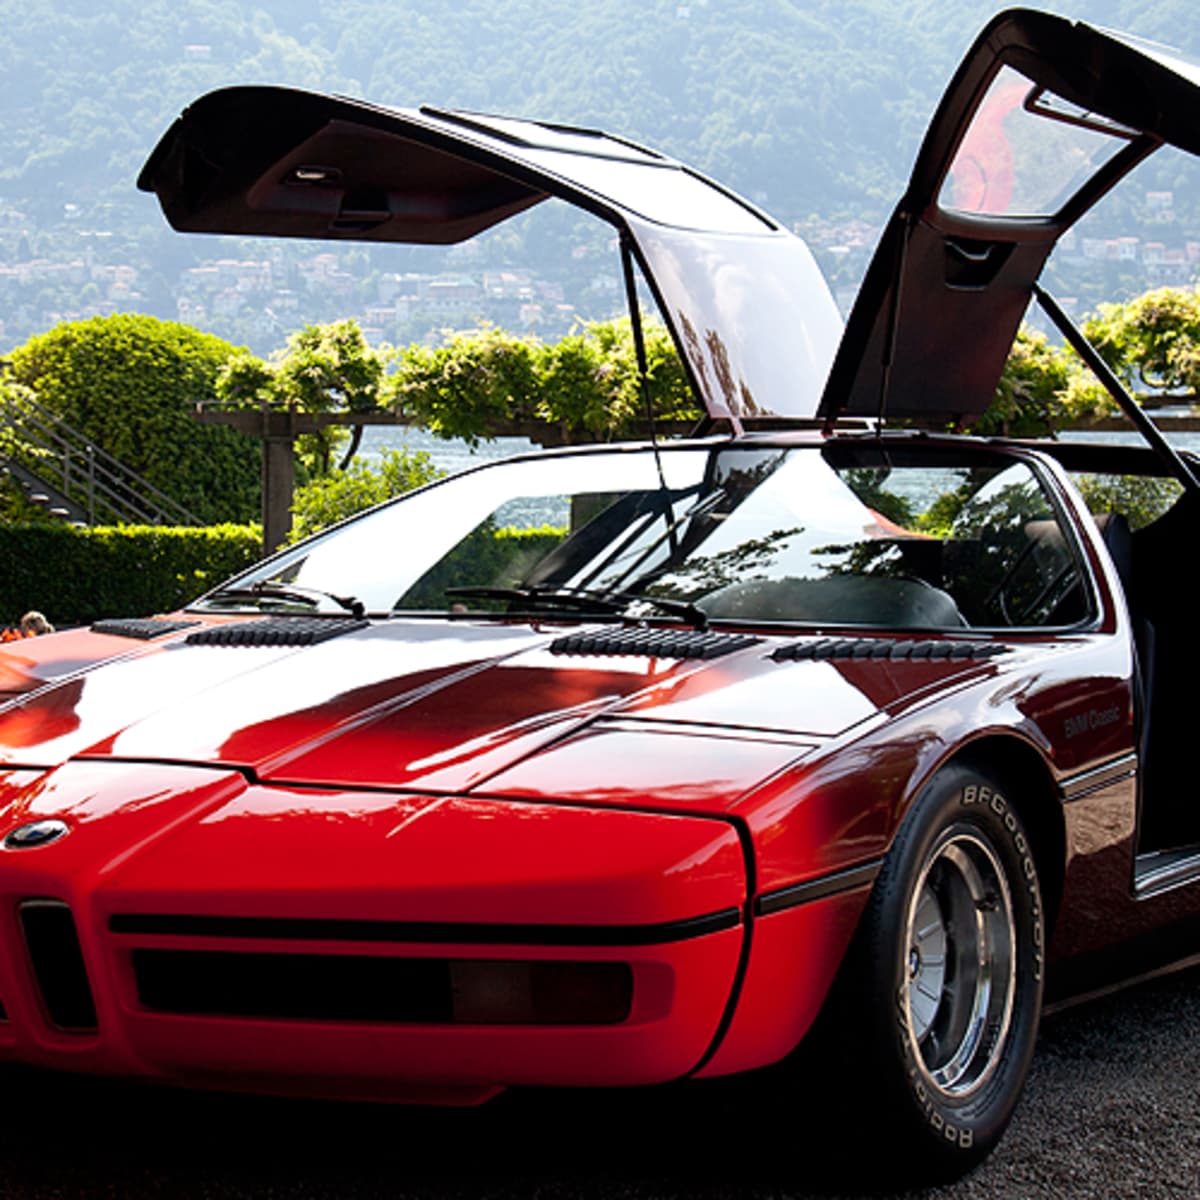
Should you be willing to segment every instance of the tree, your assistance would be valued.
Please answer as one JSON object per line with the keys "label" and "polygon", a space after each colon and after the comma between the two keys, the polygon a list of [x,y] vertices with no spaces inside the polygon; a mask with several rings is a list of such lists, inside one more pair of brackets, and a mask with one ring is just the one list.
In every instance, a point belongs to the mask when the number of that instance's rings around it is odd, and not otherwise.
{"label": "tree", "polygon": [[200,426],[191,416],[197,404],[212,398],[221,366],[237,354],[237,349],[221,339],[174,322],[136,314],[121,314],[63,323],[17,347],[10,356],[12,382],[29,388],[39,403],[206,521],[253,519],[258,509],[259,473],[257,447],[229,430]]}
{"label": "tree", "polygon": [[[308,413],[368,412],[378,408],[384,372],[384,357],[369,346],[356,321],[347,319],[329,324],[307,326],[289,337],[286,348],[265,361],[245,352],[227,363],[217,381],[217,397],[235,407],[264,407]],[[361,426],[349,436],[344,429],[334,427],[298,438],[297,455],[309,475],[317,478],[331,471],[335,450],[351,439],[339,467],[345,470],[356,452],[361,438]]]}
{"label": "tree", "polygon": [[339,468],[315,479],[297,489],[292,509],[293,523],[290,540],[295,541],[368,508],[430,482],[444,474],[425,451],[388,451],[377,468],[357,460],[344,469]]}
{"label": "tree", "polygon": [[1083,330],[1113,370],[1127,381],[1141,384],[1154,391],[1200,393],[1200,291],[1164,287],[1150,291],[1121,304],[1101,304],[1097,315],[1085,322]]}
{"label": "tree", "polygon": [[1042,435],[1062,425],[1105,415],[1112,411],[1113,403],[1101,386],[1070,349],[1050,344],[1044,334],[1022,327],[1017,334],[999,381],[994,399],[988,409],[971,429],[982,435],[1031,436]]}
{"label": "tree", "polygon": [[[629,319],[586,323],[555,343],[545,343],[488,326],[452,334],[440,346],[410,345],[395,352],[396,371],[387,382],[385,404],[444,438],[463,438],[472,443],[510,431],[512,426],[537,422],[556,427],[564,441],[610,440],[628,434],[644,421],[646,410]],[[696,420],[700,415],[669,333],[659,322],[646,323],[647,391],[657,420]]]}

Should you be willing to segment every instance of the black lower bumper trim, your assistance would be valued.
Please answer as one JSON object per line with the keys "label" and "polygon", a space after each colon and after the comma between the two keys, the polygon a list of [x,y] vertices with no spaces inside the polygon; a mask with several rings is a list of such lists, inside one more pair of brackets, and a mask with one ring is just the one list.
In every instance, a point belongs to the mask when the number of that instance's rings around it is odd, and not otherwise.
{"label": "black lower bumper trim", "polygon": [[861,865],[763,894],[756,900],[755,911],[756,916],[764,916],[833,895],[867,886],[873,882],[882,865],[882,858]]}
{"label": "black lower bumper trim", "polygon": [[741,920],[740,910],[733,907],[695,918],[647,925],[584,925],[411,922],[404,921],[118,913],[109,918],[109,928],[112,933],[163,936],[431,944],[485,944],[563,946],[642,946],[680,942],[737,927]]}

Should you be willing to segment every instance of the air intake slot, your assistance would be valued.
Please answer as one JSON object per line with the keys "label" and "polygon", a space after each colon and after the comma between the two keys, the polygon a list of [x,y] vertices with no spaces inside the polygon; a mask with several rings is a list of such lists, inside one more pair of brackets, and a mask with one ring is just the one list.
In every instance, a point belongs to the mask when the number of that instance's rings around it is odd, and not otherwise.
{"label": "air intake slot", "polygon": [[98,620],[91,625],[92,632],[142,640],[148,640],[174,633],[201,624],[199,621],[186,619],[177,620],[148,618],[114,618]]}
{"label": "air intake slot", "polygon": [[248,622],[235,622],[211,627],[189,634],[185,640],[187,645],[208,645],[234,647],[269,646],[310,646],[343,634],[368,627],[369,620],[354,618],[328,618],[296,616],[272,618]]}
{"label": "air intake slot", "polygon": [[684,659],[711,659],[755,645],[762,639],[754,636],[684,629],[643,628],[639,627],[585,634],[574,634],[558,638],[550,646],[551,653],[559,654],[600,655],[643,655],[652,657]]}
{"label": "air intake slot", "polygon": [[73,1032],[94,1032],[97,1028],[97,1016],[74,919],[68,906],[61,901],[49,899],[29,899],[19,905],[19,917],[31,965],[46,1015],[57,1029]]}
{"label": "air intake slot", "polygon": [[632,971],[626,962],[456,960],[383,956],[201,951],[138,948],[131,953],[139,1003],[148,1010],[183,1015],[350,1022],[442,1024],[614,1024],[626,1019],[631,1009]]}
{"label": "air intake slot", "polygon": [[379,957],[135,949],[132,958],[139,1002],[147,1009],[167,1013],[288,1019],[447,1023],[452,1019],[448,964],[444,961]]}
{"label": "air intake slot", "polygon": [[796,642],[779,648],[770,656],[777,661],[847,659],[878,659],[931,661],[986,659],[1006,652],[1008,647],[989,641],[972,641],[951,639],[899,640],[876,638],[822,638]]}

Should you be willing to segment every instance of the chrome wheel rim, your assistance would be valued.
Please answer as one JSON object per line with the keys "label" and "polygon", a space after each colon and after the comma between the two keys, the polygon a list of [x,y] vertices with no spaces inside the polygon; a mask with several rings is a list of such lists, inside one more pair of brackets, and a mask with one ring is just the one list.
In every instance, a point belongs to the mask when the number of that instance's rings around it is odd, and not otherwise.
{"label": "chrome wheel rim", "polygon": [[1016,933],[1011,893],[1003,867],[991,843],[976,830],[956,827],[944,831],[925,857],[908,910],[905,931],[905,982],[900,991],[906,1034],[924,1080],[945,1096],[961,1098],[983,1086],[1001,1059],[1011,1023],[1014,1002]]}

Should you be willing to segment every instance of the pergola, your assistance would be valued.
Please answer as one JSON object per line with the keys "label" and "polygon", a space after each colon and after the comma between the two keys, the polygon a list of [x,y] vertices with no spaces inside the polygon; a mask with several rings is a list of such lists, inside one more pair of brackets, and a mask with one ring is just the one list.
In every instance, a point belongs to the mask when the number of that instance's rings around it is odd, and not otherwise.
{"label": "pergola", "polygon": [[[305,413],[293,410],[263,409],[228,410],[199,405],[194,415],[200,423],[226,426],[260,439],[262,446],[262,515],[264,556],[271,554],[283,544],[291,530],[295,475],[295,442],[298,437],[335,427],[393,426],[411,424],[407,417],[389,412],[349,412]],[[568,444],[574,440],[595,440],[583,434],[573,439],[571,430],[546,422],[512,421],[493,431],[496,436],[523,437],[543,447]],[[695,430],[694,422],[658,420],[652,430],[648,420],[624,431],[630,437],[678,437]]]}

